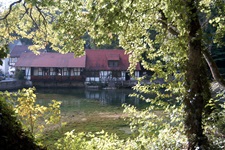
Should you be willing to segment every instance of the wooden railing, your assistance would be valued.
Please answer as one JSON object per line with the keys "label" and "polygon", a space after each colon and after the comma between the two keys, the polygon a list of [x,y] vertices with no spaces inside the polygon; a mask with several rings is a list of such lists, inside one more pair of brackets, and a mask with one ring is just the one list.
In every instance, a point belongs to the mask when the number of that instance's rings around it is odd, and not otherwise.
{"label": "wooden railing", "polygon": [[53,81],[65,82],[68,81],[85,81],[85,78],[82,76],[31,76],[31,81],[48,81],[46,82],[50,81],[48,82]]}

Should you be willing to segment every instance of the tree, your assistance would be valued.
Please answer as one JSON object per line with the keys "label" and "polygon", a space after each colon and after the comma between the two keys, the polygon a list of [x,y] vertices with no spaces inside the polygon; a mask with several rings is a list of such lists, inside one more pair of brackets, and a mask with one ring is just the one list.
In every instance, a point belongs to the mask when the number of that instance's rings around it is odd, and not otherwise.
{"label": "tree", "polygon": [[[225,6],[223,0],[189,0],[185,1],[177,0],[170,1],[162,0],[91,0],[82,1],[76,0],[72,1],[60,0],[51,1],[45,0],[41,1],[37,0],[18,0],[10,5],[9,10],[2,14],[1,21],[2,28],[0,34],[6,34],[6,36],[0,35],[2,41],[5,43],[15,38],[10,34],[15,33],[23,37],[32,39],[34,44],[31,49],[36,50],[44,47],[46,44],[51,43],[52,48],[61,52],[73,52],[77,55],[82,55],[85,42],[81,39],[87,32],[99,45],[109,43],[113,39],[118,37],[119,41],[119,46],[126,50],[126,53],[130,54],[131,72],[132,73],[137,62],[142,62],[143,67],[147,70],[154,71],[151,81],[160,78],[164,78],[164,84],[158,84],[145,85],[139,84],[133,88],[142,93],[155,92],[157,96],[155,100],[147,100],[153,103],[162,104],[168,106],[173,105],[168,101],[160,101],[160,99],[169,98],[177,103],[184,108],[184,116],[185,130],[188,141],[188,149],[209,149],[209,143],[207,138],[204,134],[203,121],[212,110],[208,105],[211,96],[206,69],[206,64],[208,64],[213,77],[220,85],[225,86],[224,81],[221,77],[215,63],[210,54],[212,43],[219,45],[225,32],[224,19]],[[216,29],[210,33],[206,32],[211,24]],[[148,31],[155,31],[154,36]],[[163,88],[167,90],[159,92]]]}
{"label": "tree", "polygon": [[13,107],[11,103],[9,103],[2,97],[0,97],[0,110],[1,114],[0,121],[0,131],[1,135],[0,140],[0,147],[6,150],[15,149],[21,149],[28,150],[32,149],[45,150],[46,148],[39,146],[35,141],[33,136],[28,132],[22,128],[21,122],[18,121],[16,115],[14,110],[13,112]]}
{"label": "tree", "polygon": [[60,106],[61,102],[54,100],[46,106],[42,106],[38,104],[36,104],[36,96],[34,92],[36,88],[32,87],[34,88],[23,89],[18,91],[17,93],[13,92],[10,93],[7,91],[3,93],[0,93],[2,97],[4,97],[9,104],[11,103],[12,106],[14,106],[13,110],[14,110],[17,116],[17,118],[24,128],[37,137],[37,136],[41,135],[41,133],[48,123],[50,125],[59,123],[61,118],[60,113],[61,113],[60,108]]}
{"label": "tree", "polygon": [[7,45],[2,45],[0,48],[0,65],[2,65],[3,61],[2,63],[2,59],[6,58],[8,53],[8,49]]}

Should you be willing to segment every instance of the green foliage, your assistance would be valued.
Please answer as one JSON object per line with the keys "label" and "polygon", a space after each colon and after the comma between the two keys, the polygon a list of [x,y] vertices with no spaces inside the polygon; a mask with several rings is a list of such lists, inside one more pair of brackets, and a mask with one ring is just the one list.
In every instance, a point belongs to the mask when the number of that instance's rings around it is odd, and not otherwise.
{"label": "green foliage", "polygon": [[[148,108],[140,113],[133,108],[125,109],[134,117],[131,117],[131,128],[140,135],[135,140],[119,141],[113,135],[102,134],[104,136],[94,137],[88,142],[82,139],[87,135],[75,135],[69,134],[68,146],[72,145],[70,142],[74,139],[74,147],[83,148],[84,145],[90,148],[103,149],[125,148],[124,145],[131,149],[148,149],[187,148],[183,144],[186,140],[183,136],[185,129],[191,148],[188,149],[200,148],[201,144],[209,144],[201,141],[204,137],[201,133],[203,129],[201,117],[207,117],[203,115],[205,106],[208,106],[210,97],[206,74],[204,74],[204,62],[202,59],[204,51],[209,50],[213,42],[217,46],[222,45],[222,39],[225,33],[225,9],[224,0],[190,0],[186,1],[176,0],[172,1],[162,0],[94,0],[78,1],[80,0],[68,1],[61,0],[49,1],[27,0],[25,6],[21,4],[15,6],[6,21],[1,21],[0,40],[3,44],[18,38],[10,35],[15,34],[25,38],[32,39],[34,45],[30,47],[33,51],[43,48],[50,43],[53,49],[63,53],[72,52],[76,55],[80,55],[84,54],[84,43],[83,37],[87,32],[98,46],[110,43],[117,37],[119,40],[119,46],[123,48],[130,57],[130,66],[129,71],[133,74],[137,63],[140,62],[145,70],[154,72],[150,80],[151,84],[149,85],[140,78],[138,83],[133,89],[137,91],[134,95],[153,104],[158,108],[165,109],[165,117],[158,119],[154,113],[150,113],[152,109]],[[156,99],[151,99],[143,95],[151,92],[155,93]],[[191,120],[185,120],[186,127],[182,124],[185,113]],[[168,138],[169,135],[179,136],[180,141],[175,138]],[[163,79],[163,82],[157,83],[157,79]],[[23,13],[28,10],[31,13]],[[205,32],[210,28],[210,32]],[[7,12],[2,13],[4,16]],[[195,140],[191,139],[195,136]]]}
{"label": "green foliage", "polygon": [[129,116],[130,123],[130,127],[133,132],[137,132],[137,138],[135,139],[138,143],[140,142],[142,147],[144,147],[144,149],[181,149],[185,147],[187,140],[184,133],[184,127],[183,122],[182,109],[180,108],[176,108],[174,105],[173,109],[166,109],[165,111],[161,110],[155,110],[154,107],[150,107],[145,109],[146,110],[139,111],[137,110],[133,107],[125,107],[125,112],[130,115]]}
{"label": "green foliage", "polygon": [[41,136],[40,135],[43,131],[44,127],[49,124],[56,124],[60,122],[60,117],[61,119],[60,112],[60,104],[62,103],[55,100],[52,100],[52,104],[51,102],[48,107],[42,106],[38,104],[36,104],[36,96],[34,92],[36,88],[30,88],[28,89],[23,89],[18,91],[18,93],[10,93],[6,91],[6,92],[2,94],[5,97],[14,105],[14,109],[18,117],[18,118],[22,123],[24,128],[37,136]]}
{"label": "green foliage", "polygon": [[18,70],[18,68],[15,72],[15,78],[19,80],[23,80],[25,75],[23,70]]}
{"label": "green foliage", "polygon": [[18,120],[14,110],[13,109],[13,105],[7,101],[2,97],[0,97],[0,134],[1,132],[0,141],[0,147],[6,149],[4,150],[19,149],[27,150],[36,149],[46,149],[37,145],[31,133],[24,130],[19,120]]}
{"label": "green foliage", "polygon": [[2,65],[3,61],[2,63],[2,59],[6,58],[8,53],[8,48],[6,44],[4,45],[0,45],[0,65]]}
{"label": "green foliage", "polygon": [[84,145],[83,147],[83,143],[85,142],[85,139],[82,137],[86,134],[82,133],[81,133],[77,135],[73,135],[73,131],[66,133],[66,137],[61,140],[60,139],[61,144],[57,144],[57,149],[65,150],[74,149],[83,149]]}
{"label": "green foliage", "polygon": [[137,110],[133,107],[126,106],[124,112],[129,115],[127,117],[130,123],[130,128],[135,136],[131,138],[123,139],[118,138],[115,134],[109,134],[103,131],[94,133],[75,133],[74,131],[68,132],[56,144],[57,148],[65,150],[86,149],[118,149],[136,150],[139,149],[178,149],[176,150],[182,149],[186,147],[187,139],[184,133],[184,129],[182,121],[183,117],[182,116],[182,110],[174,108],[174,109],[171,113],[171,110],[163,111],[161,110],[157,111],[150,108],[140,111]]}
{"label": "green foliage", "polygon": [[[68,132],[56,144],[57,148],[65,150],[86,149],[125,149],[129,150],[146,149],[186,149],[187,145],[187,138],[184,132],[183,116],[183,112],[182,108],[178,108],[168,109],[164,111],[160,110],[155,110],[151,107],[144,110],[138,111],[134,107],[126,106],[124,112],[129,115],[127,117],[130,123],[130,129],[136,136],[132,138],[123,139],[119,139],[116,135],[107,133],[103,131],[95,133],[75,133],[74,131]],[[224,121],[225,111],[224,104],[222,104],[219,111],[217,108],[211,115],[205,123],[205,132],[212,144],[208,149],[223,149],[225,145],[224,140],[224,135],[223,131],[225,122]]]}
{"label": "green foliage", "polygon": [[[131,149],[132,147],[128,146],[130,145],[125,143],[121,140],[119,140],[117,136],[112,134],[113,135],[109,135],[103,131],[99,132],[95,133],[97,134],[87,133],[89,134],[81,133],[76,134],[72,133],[75,131],[70,131],[72,132],[67,132],[65,135],[66,137],[58,141],[60,142],[55,145],[57,145],[57,149],[64,150],[73,150],[77,149],[88,150],[93,150],[97,149],[102,150],[125,149]],[[87,138],[92,140],[87,141]]]}
{"label": "green foliage", "polygon": [[206,117],[205,118],[204,122],[205,128],[205,132],[211,142],[213,146],[213,149],[219,149],[217,150],[224,149],[225,147],[225,143],[224,139],[225,131],[225,111],[224,92],[225,92],[223,89],[222,91],[220,87],[216,87],[219,85],[217,83],[213,83],[212,86],[213,90],[216,94],[215,98],[210,100],[208,105],[210,105],[212,113]]}
{"label": "green foliage", "polygon": [[[90,115],[90,116],[86,114],[85,116],[86,120],[78,119],[80,117],[76,115],[77,121],[68,122],[66,125],[61,127],[59,132],[59,129],[56,129],[50,130],[46,132],[45,133],[43,137],[43,144],[47,146],[50,149],[56,149],[56,146],[54,145],[60,138],[61,144],[63,140],[64,142],[65,133],[74,130],[74,134],[83,133],[87,133],[91,132],[94,133],[99,131],[104,130],[108,132],[108,134],[116,134],[119,138],[120,140],[125,139],[131,136],[133,136],[129,131],[129,126],[125,120],[121,118],[120,119],[110,118],[112,117],[107,118],[103,118],[99,117],[99,113]],[[89,139],[88,137],[87,142]],[[65,142],[62,143],[66,144]]]}
{"label": "green foliage", "polygon": [[115,38],[114,41],[113,39],[111,43],[103,45],[98,45],[96,44],[94,39],[91,38],[88,34],[87,32],[82,38],[85,40],[85,44],[84,48],[87,49],[116,49],[120,48],[119,45],[119,43],[118,38]]}

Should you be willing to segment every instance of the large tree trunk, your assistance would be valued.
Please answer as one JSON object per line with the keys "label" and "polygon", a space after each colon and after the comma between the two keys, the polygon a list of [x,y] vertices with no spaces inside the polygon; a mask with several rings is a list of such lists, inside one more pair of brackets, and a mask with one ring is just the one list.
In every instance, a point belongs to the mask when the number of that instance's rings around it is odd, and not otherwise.
{"label": "large tree trunk", "polygon": [[199,22],[197,13],[196,4],[194,0],[190,1],[192,2],[187,2],[187,7],[190,11],[189,18],[190,19],[189,24],[189,42],[188,57],[186,77],[185,76],[186,84],[186,88],[187,94],[185,95],[184,102],[186,115],[185,118],[185,124],[186,134],[188,138],[188,150],[194,150],[198,148],[201,149],[209,149],[208,145],[209,146],[207,138],[203,133],[203,129],[202,122],[204,110],[206,104],[209,99],[210,95],[209,85],[207,81],[207,77],[206,72],[205,63],[202,56],[202,52],[203,48],[201,42],[201,27]]}

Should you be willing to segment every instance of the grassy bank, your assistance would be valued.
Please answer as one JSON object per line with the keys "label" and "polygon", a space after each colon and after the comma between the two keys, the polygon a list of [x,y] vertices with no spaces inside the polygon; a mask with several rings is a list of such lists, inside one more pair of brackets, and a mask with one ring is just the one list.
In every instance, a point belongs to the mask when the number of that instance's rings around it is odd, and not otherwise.
{"label": "grassy bank", "polygon": [[59,128],[50,129],[46,131],[42,140],[44,145],[46,145],[48,149],[55,149],[54,144],[57,140],[63,137],[66,132],[73,130],[78,133],[81,132],[98,132],[103,130],[109,133],[109,134],[114,133],[115,133],[122,139],[124,139],[131,135],[128,124],[124,119],[124,117],[122,114],[106,112],[101,112],[99,113],[85,114],[77,116],[73,118],[69,117],[69,118],[64,117],[64,120],[70,119],[71,121],[66,124],[66,125]]}

